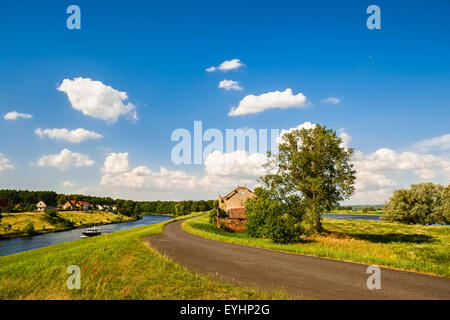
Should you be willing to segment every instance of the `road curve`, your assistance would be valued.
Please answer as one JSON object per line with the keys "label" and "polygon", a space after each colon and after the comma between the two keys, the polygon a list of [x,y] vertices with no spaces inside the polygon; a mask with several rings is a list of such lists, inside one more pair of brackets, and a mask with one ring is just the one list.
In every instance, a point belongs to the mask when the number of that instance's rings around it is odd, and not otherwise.
{"label": "road curve", "polygon": [[282,289],[294,297],[300,297],[306,299],[450,299],[450,279],[403,271],[381,268],[381,289],[369,290],[365,284],[370,274],[366,273],[368,265],[333,260],[296,254],[285,253],[258,248],[232,244],[203,238],[191,234],[181,229],[182,220],[165,226],[162,234],[157,235],[146,238],[151,247],[192,271],[215,276],[220,280],[264,290]]}

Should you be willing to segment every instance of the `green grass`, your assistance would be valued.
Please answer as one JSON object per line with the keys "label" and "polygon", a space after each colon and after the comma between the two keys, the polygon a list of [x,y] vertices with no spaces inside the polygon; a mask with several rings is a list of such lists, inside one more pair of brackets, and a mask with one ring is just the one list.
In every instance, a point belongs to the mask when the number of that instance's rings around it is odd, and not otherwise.
{"label": "green grass", "polygon": [[364,212],[360,210],[331,210],[333,211],[326,213],[328,214],[332,214],[351,215],[382,215],[383,213],[383,209],[378,209],[375,211],[370,211]]}
{"label": "green grass", "polygon": [[206,238],[240,244],[259,247],[288,252],[318,256],[341,260],[358,262],[434,274],[450,278],[450,227],[442,226],[432,226],[410,225],[377,221],[323,219],[324,232],[320,235],[307,237],[303,237],[301,242],[290,244],[278,244],[266,239],[251,238],[245,233],[231,233],[223,231],[208,223],[208,216],[201,216],[183,223],[183,228],[187,231]]}
{"label": "green grass", "polygon": [[[155,252],[143,241],[144,237],[161,233],[164,225],[169,222],[161,223],[113,233],[16,254],[0,258],[0,300],[9,299],[256,299],[287,298],[282,292],[266,293],[213,281],[211,278],[194,274],[172,261]],[[78,265],[81,269],[81,290],[69,290],[66,286],[68,275],[66,271],[69,265]]]}
{"label": "green grass", "polygon": [[[20,235],[22,234],[22,228],[25,224],[28,221],[32,222],[35,228],[36,233],[45,233],[65,230],[70,229],[59,225],[52,225],[45,217],[45,213],[41,212],[25,212],[23,213],[3,213],[0,222],[0,237],[8,237]],[[80,228],[88,226],[130,221],[135,219],[135,218],[104,211],[94,211],[90,212],[82,211],[58,211],[58,216],[68,221],[72,220],[75,228]]]}

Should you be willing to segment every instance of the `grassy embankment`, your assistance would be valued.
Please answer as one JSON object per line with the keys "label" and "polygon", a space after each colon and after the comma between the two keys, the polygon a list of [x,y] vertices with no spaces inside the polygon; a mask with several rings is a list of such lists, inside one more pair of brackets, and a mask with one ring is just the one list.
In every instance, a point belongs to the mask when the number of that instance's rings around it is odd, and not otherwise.
{"label": "grassy embankment", "polygon": [[[22,229],[26,222],[29,221],[33,223],[36,234],[66,230],[72,228],[61,225],[54,225],[47,220],[44,212],[26,212],[24,213],[3,213],[0,222],[0,237],[10,237],[22,235]],[[60,211],[57,216],[71,222],[72,220],[74,228],[80,228],[89,226],[123,222],[135,220],[135,218],[125,216],[120,214],[116,214],[111,212],[101,211],[85,212],[87,211]]]}
{"label": "grassy embankment", "polygon": [[288,244],[278,244],[266,239],[251,238],[245,233],[231,233],[223,231],[208,223],[208,216],[202,216],[183,223],[183,228],[187,231],[203,237],[227,242],[290,252],[377,265],[450,277],[450,227],[444,226],[432,226],[410,225],[377,221],[347,220],[323,219],[323,226],[325,230],[321,235],[304,237],[300,243]]}
{"label": "grassy embankment", "polygon": [[[0,300],[7,299],[257,299],[286,298],[287,296],[279,292],[269,294],[216,282],[208,277],[196,275],[152,250],[142,238],[160,233],[164,225],[169,222],[156,224],[127,230],[16,254],[0,258]],[[66,286],[67,277],[71,276],[65,272],[70,265],[78,265],[81,269],[81,290],[69,290]]]}

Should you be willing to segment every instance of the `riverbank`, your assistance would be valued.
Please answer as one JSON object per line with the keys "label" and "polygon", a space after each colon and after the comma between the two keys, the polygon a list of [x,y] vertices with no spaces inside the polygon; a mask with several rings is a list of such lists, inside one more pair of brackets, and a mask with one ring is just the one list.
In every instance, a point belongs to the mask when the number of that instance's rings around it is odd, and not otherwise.
{"label": "riverbank", "polygon": [[174,218],[177,217],[175,214],[166,214],[150,213],[140,213],[143,215],[157,216],[161,216],[174,217]]}
{"label": "riverbank", "polygon": [[73,223],[68,224],[53,224],[46,219],[46,214],[42,212],[7,213],[2,213],[2,217],[0,221],[0,240],[5,239],[26,236],[22,230],[24,226],[27,222],[32,222],[35,231],[34,234],[43,234],[53,232],[65,231],[73,229],[89,227],[95,225],[103,225],[137,220],[137,218],[104,211],[58,211],[58,216],[66,221]]}
{"label": "riverbank", "polygon": [[[113,233],[2,257],[0,257],[0,300],[13,299],[100,299],[105,300],[138,299],[284,299],[286,295],[279,293],[266,293],[213,281],[210,277],[196,275],[188,271],[183,267],[157,253],[144,242],[142,238],[161,233],[164,225],[171,221],[160,223]],[[67,280],[70,275],[65,272],[70,265],[79,265],[81,272],[81,290],[69,290],[66,285]]]}
{"label": "riverbank", "polygon": [[324,232],[320,235],[303,237],[302,242],[290,244],[278,244],[266,239],[251,238],[245,233],[231,233],[221,230],[210,224],[208,216],[202,216],[183,223],[183,229],[193,234],[206,238],[238,244],[289,252],[323,257],[340,260],[364,263],[443,276],[450,277],[450,228],[446,226],[432,226],[408,225],[378,221],[323,219]]}

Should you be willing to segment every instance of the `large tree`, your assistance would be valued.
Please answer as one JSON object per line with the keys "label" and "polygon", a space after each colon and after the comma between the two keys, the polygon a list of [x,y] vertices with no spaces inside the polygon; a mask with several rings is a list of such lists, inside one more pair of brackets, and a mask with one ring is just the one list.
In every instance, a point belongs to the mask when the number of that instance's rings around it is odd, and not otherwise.
{"label": "large tree", "polygon": [[395,221],[410,224],[450,224],[450,185],[445,188],[444,186],[428,182],[419,184],[411,185],[410,189],[401,189],[394,192],[384,210],[382,219],[388,221]]}
{"label": "large tree", "polygon": [[267,164],[268,174],[261,179],[271,191],[276,193],[278,198],[289,207],[288,214],[297,219],[301,219],[304,225],[304,232],[316,232],[321,230],[321,214],[338,206],[339,202],[351,196],[354,192],[355,171],[350,161],[354,149],[344,147],[342,139],[338,137],[335,131],[316,124],[312,129],[296,129],[281,135],[278,154],[269,155],[269,160]]}

